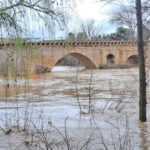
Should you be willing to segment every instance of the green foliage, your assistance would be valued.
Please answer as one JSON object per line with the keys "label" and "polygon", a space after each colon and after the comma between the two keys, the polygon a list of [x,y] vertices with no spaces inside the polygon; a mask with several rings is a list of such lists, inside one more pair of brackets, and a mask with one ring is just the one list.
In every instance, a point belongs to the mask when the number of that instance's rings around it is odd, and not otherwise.
{"label": "green foliage", "polygon": [[52,40],[49,42],[51,47],[52,45],[53,47],[53,43],[55,45],[57,41],[58,40]]}
{"label": "green foliage", "polygon": [[84,41],[88,40],[88,38],[85,32],[79,32],[76,37],[76,40],[79,41]]}
{"label": "green foliage", "polygon": [[[74,33],[70,32],[68,33],[67,40],[72,41],[76,41],[74,40],[79,41],[85,41],[89,40],[93,41],[108,40],[127,40],[129,39],[130,31],[128,28],[120,27],[118,27],[116,31],[116,32],[108,34],[100,35],[96,35],[92,37],[91,36],[90,40],[85,32],[78,32],[76,36]],[[113,35],[114,37],[116,38],[112,39]]]}
{"label": "green foliage", "polygon": [[113,64],[114,65],[104,64],[100,64],[99,67],[99,69],[129,69],[131,67],[129,65],[125,64],[121,64],[117,65]]}
{"label": "green foliage", "polygon": [[76,38],[74,33],[70,32],[69,31],[67,38],[69,41],[75,41]]}
{"label": "green foliage", "polygon": [[67,48],[67,50],[70,46],[70,42],[71,41],[67,40],[65,42],[65,48]]}
{"label": "green foliage", "polygon": [[99,36],[95,36],[91,37],[91,40],[94,41],[98,41],[102,40],[102,39],[101,35],[97,35]]}
{"label": "green foliage", "polygon": [[126,64],[122,64],[118,66],[121,68],[119,69],[126,69],[130,68],[130,66]]}
{"label": "green foliage", "polygon": [[129,32],[129,29],[123,27],[119,27],[118,29],[117,27],[117,36],[118,40],[127,40],[128,38],[129,33],[128,35]]}
{"label": "green foliage", "polygon": [[5,90],[5,94],[6,100],[9,95],[10,95],[9,86],[10,86],[9,83],[8,76],[5,75],[5,79],[4,77],[5,81],[4,79],[5,84],[4,85]]}
{"label": "green foliage", "polygon": [[8,47],[6,47],[6,49],[7,55],[2,59],[1,57],[0,74],[1,75],[9,77],[7,78],[16,79],[17,77],[18,76],[23,75],[28,78],[28,74],[30,69],[30,65],[40,59],[40,57],[38,49],[36,45],[32,45],[32,43],[26,43],[26,45],[23,45],[23,39],[19,38],[17,39],[16,40],[14,46]]}
{"label": "green foliage", "polygon": [[[0,66],[0,70],[4,72],[0,72],[0,75],[3,75],[5,83],[4,86],[5,90],[5,94],[6,100],[8,96],[9,97],[11,92],[9,91],[13,89],[16,95],[18,94],[20,90],[18,84],[19,84],[18,80],[21,78],[22,79],[24,79],[24,91],[25,93],[29,91],[28,85],[29,79],[30,70],[32,62],[33,63],[37,63],[35,62],[39,61],[39,52],[36,46],[31,43],[29,43],[25,45],[24,46],[23,41],[21,38],[17,38],[19,39],[16,39],[14,46],[8,47],[6,47],[6,51],[7,53],[6,57],[3,58],[3,61],[0,62],[4,63]],[[9,82],[13,80],[13,84]],[[5,66],[5,69],[3,69],[3,66]]]}
{"label": "green foliage", "polygon": [[8,53],[8,68],[10,76],[14,76],[15,71],[14,62],[14,53],[12,49],[10,49]]}
{"label": "green foliage", "polygon": [[120,27],[118,28],[117,28],[116,32],[108,34],[105,35],[105,33],[102,37],[102,39],[105,40],[112,40],[112,36],[116,37],[115,38],[114,40],[128,40],[129,36],[129,29],[128,28]]}
{"label": "green foliage", "polygon": [[15,42],[16,49],[13,49],[18,53],[20,53],[23,46],[23,39],[21,38],[17,38]]}
{"label": "green foliage", "polygon": [[99,67],[99,69],[108,69],[108,64],[100,64]]}
{"label": "green foliage", "polygon": [[72,41],[84,41],[88,40],[95,41],[99,41],[103,38],[102,37],[101,35],[96,35],[91,37],[91,39],[89,39],[85,32],[81,32],[77,33],[77,35],[74,34],[76,33],[69,32],[67,38],[67,40]]}

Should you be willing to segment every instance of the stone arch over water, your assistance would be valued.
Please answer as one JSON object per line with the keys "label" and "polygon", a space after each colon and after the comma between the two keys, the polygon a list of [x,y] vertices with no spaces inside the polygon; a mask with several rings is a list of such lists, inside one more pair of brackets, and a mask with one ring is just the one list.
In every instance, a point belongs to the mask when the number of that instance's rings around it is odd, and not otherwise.
{"label": "stone arch over water", "polygon": [[78,53],[68,53],[68,54],[61,57],[56,60],[52,66],[51,70],[57,63],[58,62],[64,57],[68,55],[70,55],[77,59],[85,68],[86,69],[96,69],[97,68],[95,64],[94,64],[90,58],[82,54]]}
{"label": "stone arch over water", "polygon": [[126,61],[127,64],[133,66],[138,66],[138,55],[132,55],[128,57]]}

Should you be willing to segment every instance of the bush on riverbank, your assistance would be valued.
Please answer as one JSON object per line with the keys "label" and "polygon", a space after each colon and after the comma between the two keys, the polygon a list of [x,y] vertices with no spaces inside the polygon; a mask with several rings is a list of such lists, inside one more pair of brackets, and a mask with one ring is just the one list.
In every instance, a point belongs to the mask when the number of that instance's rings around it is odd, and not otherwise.
{"label": "bush on riverbank", "polygon": [[125,64],[114,65],[110,64],[112,65],[106,64],[100,64],[99,67],[99,69],[129,69],[131,67],[129,65]]}
{"label": "bush on riverbank", "polygon": [[48,67],[44,67],[40,65],[36,65],[35,68],[35,73],[38,74],[51,72],[50,71]]}

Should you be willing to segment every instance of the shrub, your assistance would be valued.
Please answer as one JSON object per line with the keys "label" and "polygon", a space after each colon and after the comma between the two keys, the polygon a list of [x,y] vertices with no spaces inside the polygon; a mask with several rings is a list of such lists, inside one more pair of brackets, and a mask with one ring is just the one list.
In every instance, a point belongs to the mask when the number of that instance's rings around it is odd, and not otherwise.
{"label": "shrub", "polygon": [[122,69],[126,69],[130,68],[129,65],[125,64],[123,64],[119,65],[119,68]]}
{"label": "shrub", "polygon": [[107,64],[100,64],[99,67],[99,69],[126,69],[130,68],[130,66],[126,64],[118,64],[120,65],[110,64],[111,65]]}
{"label": "shrub", "polygon": [[100,64],[99,67],[99,69],[108,69],[108,65],[106,64]]}
{"label": "shrub", "polygon": [[36,65],[35,68],[35,73],[39,74],[42,73],[46,73],[50,72],[50,71],[48,67],[44,67],[40,65]]}

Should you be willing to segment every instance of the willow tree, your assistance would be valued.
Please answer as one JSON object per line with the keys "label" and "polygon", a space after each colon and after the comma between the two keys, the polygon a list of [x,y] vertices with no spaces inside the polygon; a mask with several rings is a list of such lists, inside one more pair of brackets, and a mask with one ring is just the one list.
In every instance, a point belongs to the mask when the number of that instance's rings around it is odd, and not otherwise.
{"label": "willow tree", "polygon": [[[136,0],[134,1],[130,1],[134,4],[135,8],[133,11],[135,10],[136,14],[136,20],[137,36],[137,44],[138,50],[139,66],[139,120],[143,122],[145,122],[147,121],[146,114],[146,81],[145,64],[144,49],[143,32],[143,26],[142,9],[142,4],[141,0]],[[148,5],[150,2],[149,0],[145,0],[144,2],[143,0],[143,10],[146,9],[146,10],[150,8]],[[114,2],[119,2],[116,0],[101,0],[99,1],[104,1],[109,3]],[[126,2],[128,1],[123,1]]]}
{"label": "willow tree", "polygon": [[6,86],[5,84],[6,97],[8,96],[7,92],[9,88],[9,77],[13,78],[15,83],[18,77],[22,76],[22,74],[26,81],[27,78],[28,80],[28,74],[30,70],[30,61],[36,61],[33,59],[38,59],[38,64],[41,60],[42,61],[38,54],[39,50],[35,51],[36,48],[28,43],[26,47],[22,47],[23,40],[21,39],[22,37],[28,33],[32,34],[28,31],[31,31],[31,26],[33,26],[33,31],[36,28],[42,31],[46,29],[47,33],[46,34],[52,33],[55,28],[56,24],[62,27],[65,25],[66,17],[66,6],[69,5],[66,0],[0,0],[0,37],[6,37],[12,39],[10,40],[15,39],[15,48],[14,46],[10,47],[6,47],[6,50],[4,55],[0,57],[0,75],[4,75],[3,76],[7,82]]}
{"label": "willow tree", "polygon": [[19,33],[24,32],[30,28],[30,22],[33,22],[33,26],[35,26],[39,23],[40,26],[41,24],[40,20],[41,21],[44,22],[44,27],[49,27],[49,30],[52,30],[54,27],[54,23],[56,23],[56,22],[60,25],[64,24],[65,22],[65,12],[63,8],[65,7],[65,0],[56,0],[58,1],[52,0],[1,0],[0,3],[0,25],[1,31],[6,32],[4,33],[9,33],[13,31],[17,31]]}

